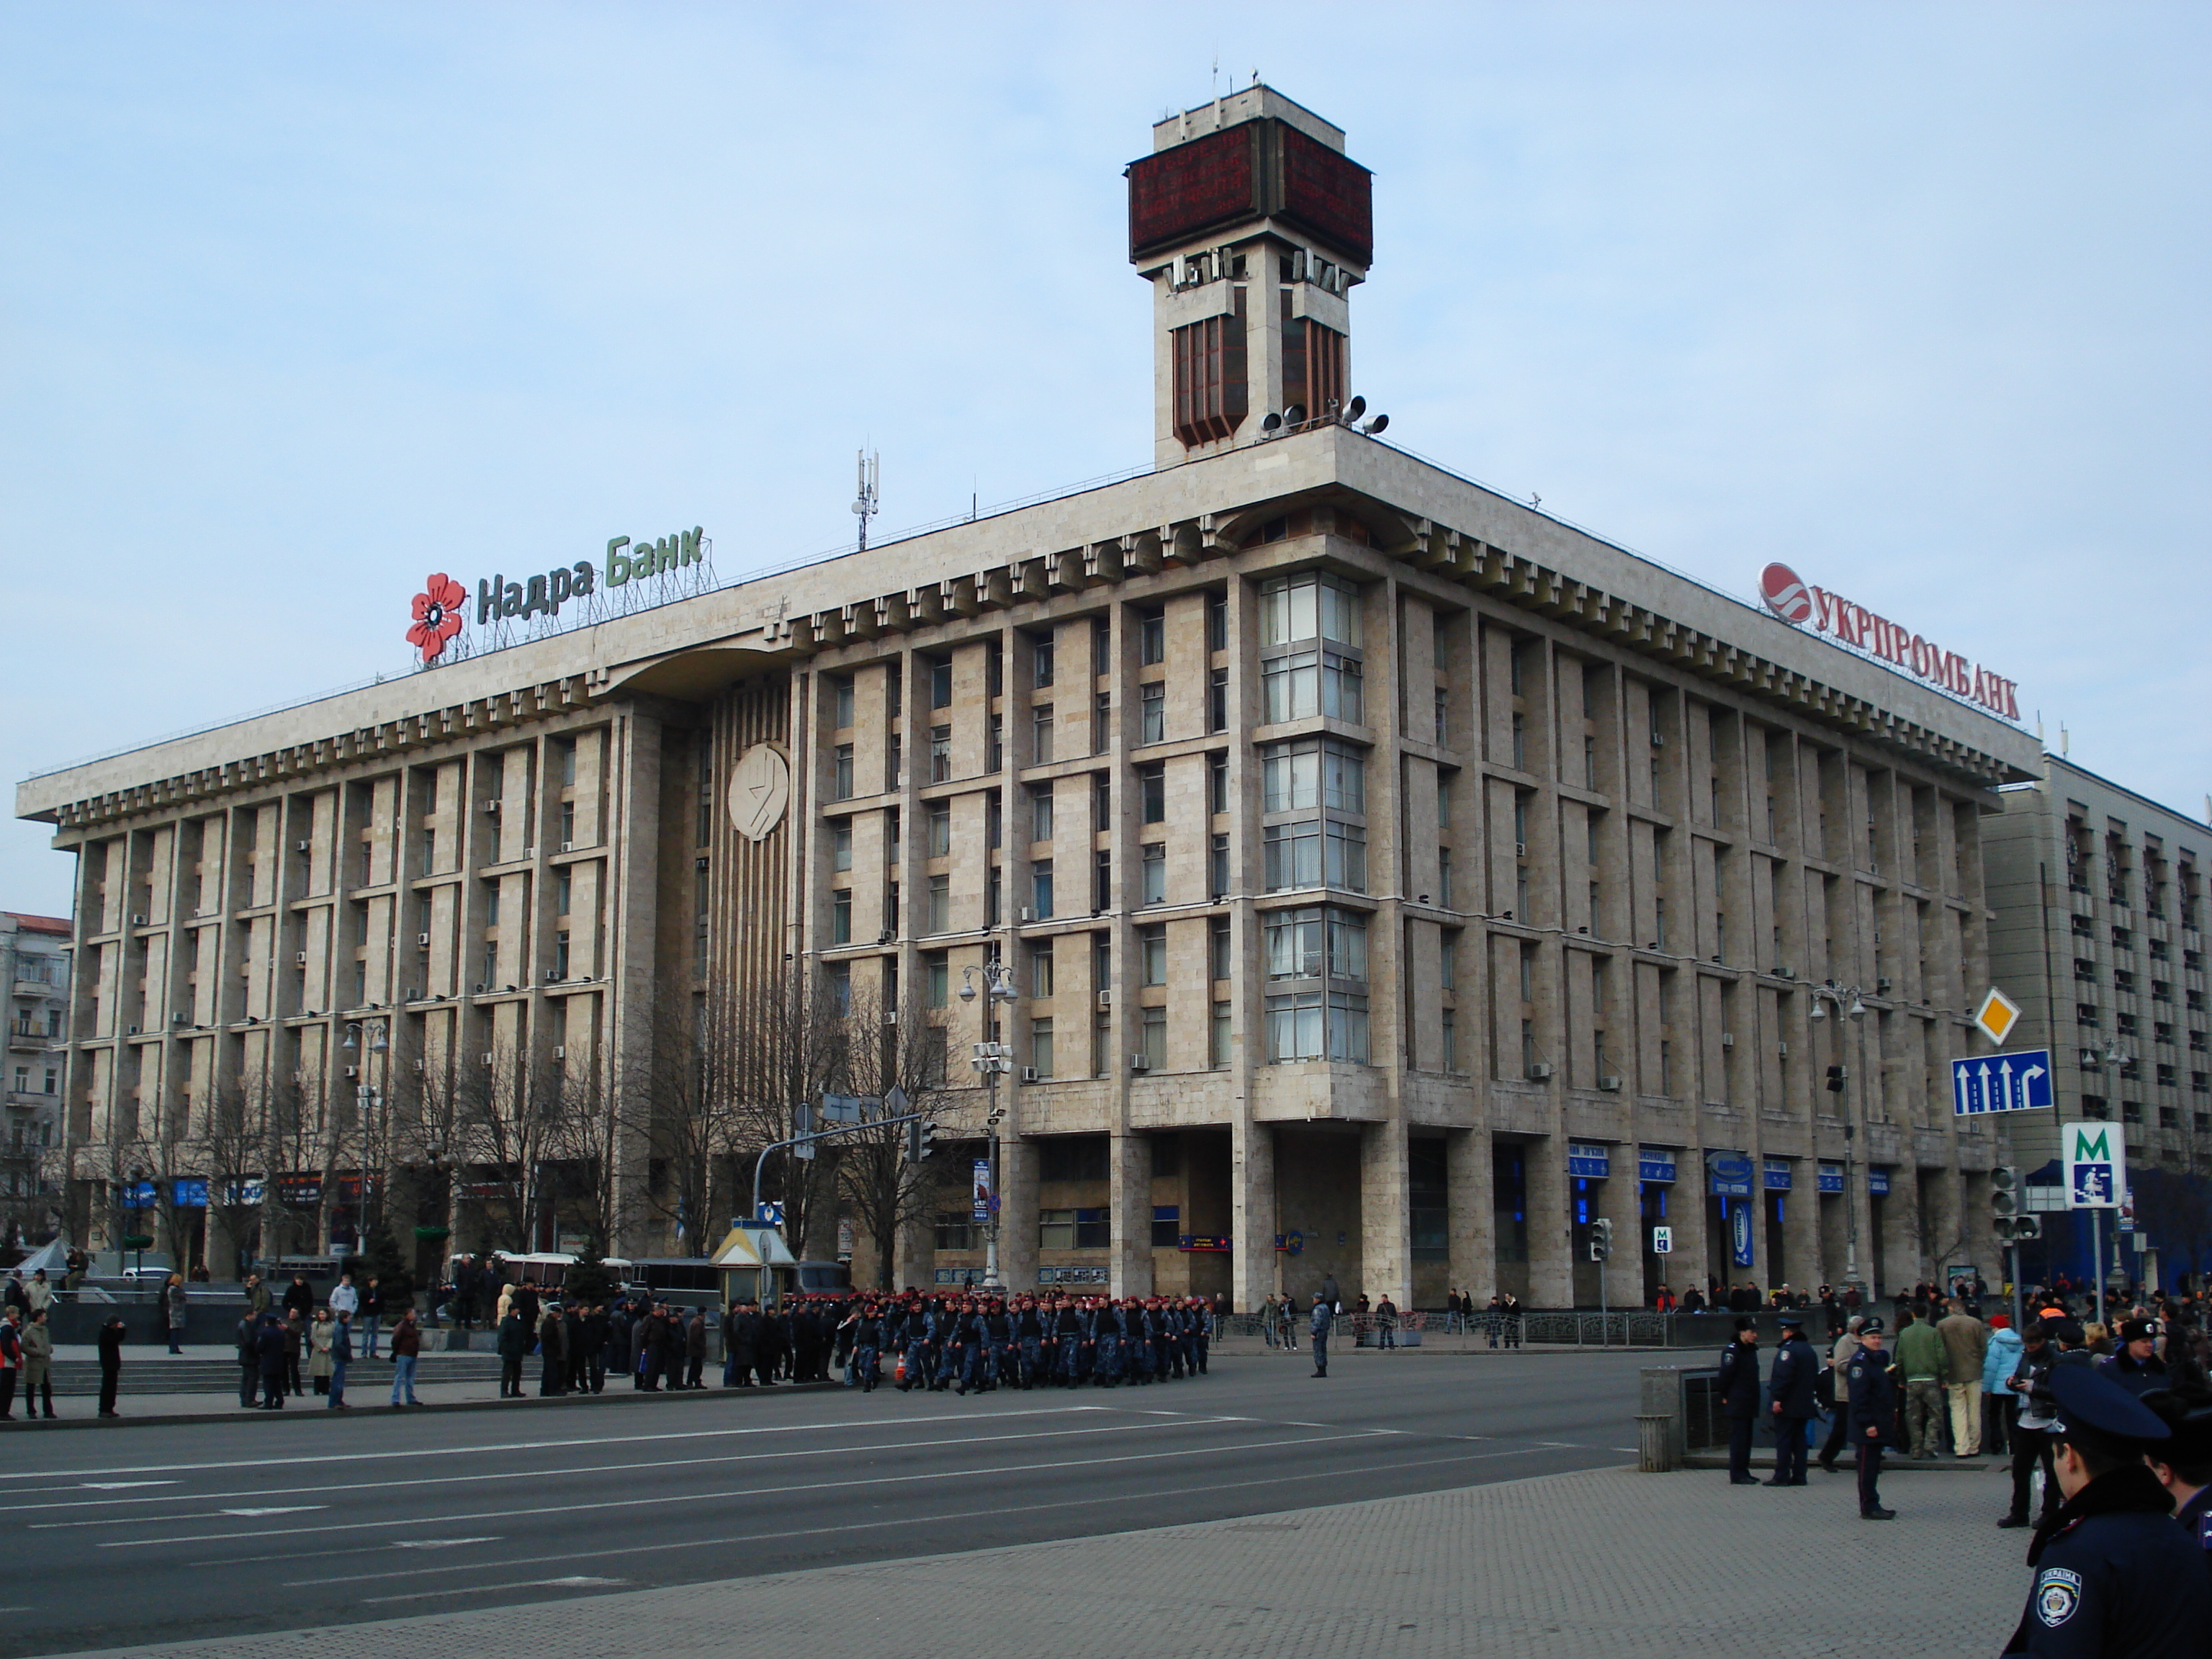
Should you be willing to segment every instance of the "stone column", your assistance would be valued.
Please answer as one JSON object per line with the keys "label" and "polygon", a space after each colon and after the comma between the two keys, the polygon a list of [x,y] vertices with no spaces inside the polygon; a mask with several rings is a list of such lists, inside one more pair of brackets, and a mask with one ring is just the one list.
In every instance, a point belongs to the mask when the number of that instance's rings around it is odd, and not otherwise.
{"label": "stone column", "polygon": [[1487,1127],[1451,1131],[1447,1137],[1448,1217],[1451,1285],[1486,1304],[1496,1280],[1493,1141]]}
{"label": "stone column", "polygon": [[1787,1256],[1787,1279],[1794,1290],[1809,1294],[1827,1277],[1821,1246],[1817,1170],[1814,1160],[1801,1158],[1791,1161],[1793,1186],[1784,1197],[1785,1211],[1784,1231]]}
{"label": "stone column", "polygon": [[1536,1308],[1571,1307],[1573,1298],[1571,1256],[1572,1215],[1566,1169],[1565,1141],[1559,1136],[1549,1136],[1529,1143],[1524,1147],[1529,1262],[1529,1306]]}
{"label": "stone column", "polygon": [[1150,1234],[1152,1211],[1152,1164],[1150,1142],[1143,1133],[1114,1133],[1109,1141],[1109,1199],[1112,1231],[1110,1249],[1111,1291],[1115,1297],[1147,1296],[1152,1293]]}
{"label": "stone column", "polygon": [[1276,1200],[1273,1131],[1269,1126],[1255,1122],[1242,1111],[1231,1126],[1232,1279],[1231,1300],[1235,1311],[1248,1312],[1257,1310],[1267,1295],[1277,1290],[1278,1259],[1273,1243],[1279,1228]]}
{"label": "stone column", "polygon": [[1000,1141],[999,1181],[1000,1199],[999,1249],[1000,1268],[1003,1282],[1012,1291],[1027,1291],[1036,1287],[1038,1250],[1038,1153],[1034,1143],[1011,1133]]}
{"label": "stone column", "polygon": [[1358,1285],[1341,1285],[1349,1300],[1363,1290],[1376,1302],[1387,1292],[1401,1310],[1413,1304],[1407,1139],[1401,1119],[1364,1125],[1360,1147],[1362,1249]]}

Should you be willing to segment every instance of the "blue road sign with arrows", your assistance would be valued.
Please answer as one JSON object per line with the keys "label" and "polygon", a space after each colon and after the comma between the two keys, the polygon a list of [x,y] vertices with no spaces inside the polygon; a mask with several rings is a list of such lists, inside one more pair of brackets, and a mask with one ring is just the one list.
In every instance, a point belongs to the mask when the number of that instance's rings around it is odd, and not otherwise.
{"label": "blue road sign with arrows", "polygon": [[2029,1050],[1954,1060],[1952,1064],[1954,1115],[2052,1108],[2055,1103],[2051,1055],[2049,1050]]}

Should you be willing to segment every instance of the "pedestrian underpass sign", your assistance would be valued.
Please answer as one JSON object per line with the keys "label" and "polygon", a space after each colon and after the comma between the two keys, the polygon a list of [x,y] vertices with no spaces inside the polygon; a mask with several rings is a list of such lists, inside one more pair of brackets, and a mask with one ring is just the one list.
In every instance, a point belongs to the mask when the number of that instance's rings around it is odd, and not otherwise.
{"label": "pedestrian underpass sign", "polygon": [[1663,1224],[1652,1227],[1652,1249],[1655,1254],[1670,1254],[1672,1249],[1672,1239],[1671,1226]]}
{"label": "pedestrian underpass sign", "polygon": [[2067,1208],[2115,1208],[2120,1202],[2125,1168],[2124,1133],[2118,1124],[2103,1121],[2067,1122],[2061,1128]]}
{"label": "pedestrian underpass sign", "polygon": [[2053,1108],[2055,1104],[2051,1053],[2045,1048],[1954,1059],[1951,1061],[1954,1115],[1972,1115],[1988,1113]]}

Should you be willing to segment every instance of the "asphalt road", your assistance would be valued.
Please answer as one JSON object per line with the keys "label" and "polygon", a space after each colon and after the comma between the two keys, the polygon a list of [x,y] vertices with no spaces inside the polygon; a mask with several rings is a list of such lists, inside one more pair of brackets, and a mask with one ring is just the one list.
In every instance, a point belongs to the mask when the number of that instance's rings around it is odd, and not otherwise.
{"label": "asphalt road", "polygon": [[955,1395],[830,1389],[725,1391],[663,1401],[600,1401],[447,1413],[361,1409],[341,1419],[312,1407],[234,1419],[20,1437],[0,1477],[8,1571],[0,1595],[0,1656],[39,1655],[501,1605],[1222,1519],[1619,1464],[1632,1455],[1638,1370],[1651,1354],[1526,1353],[1500,1357],[1345,1356],[1318,1382],[1302,1355],[1217,1356],[1209,1377],[1145,1388]]}

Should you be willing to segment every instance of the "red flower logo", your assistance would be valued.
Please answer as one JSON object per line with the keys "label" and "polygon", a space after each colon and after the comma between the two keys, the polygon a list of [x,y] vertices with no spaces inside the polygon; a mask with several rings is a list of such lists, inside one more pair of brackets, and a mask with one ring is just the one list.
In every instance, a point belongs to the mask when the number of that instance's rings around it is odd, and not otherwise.
{"label": "red flower logo", "polygon": [[412,599],[413,622],[405,633],[410,644],[418,648],[425,663],[436,659],[450,640],[463,629],[466,592],[460,584],[441,573],[427,576],[423,591]]}

